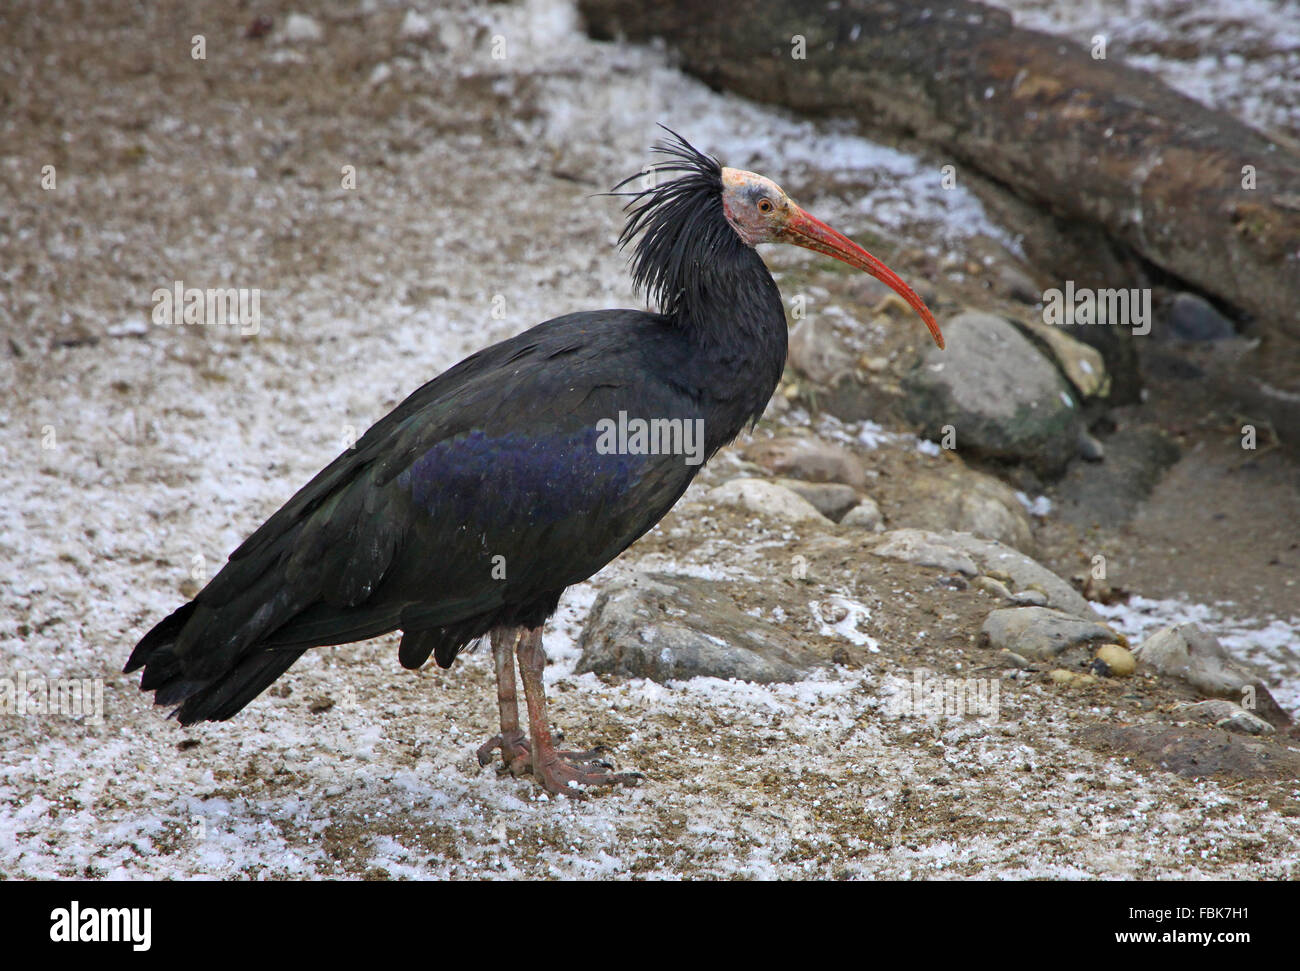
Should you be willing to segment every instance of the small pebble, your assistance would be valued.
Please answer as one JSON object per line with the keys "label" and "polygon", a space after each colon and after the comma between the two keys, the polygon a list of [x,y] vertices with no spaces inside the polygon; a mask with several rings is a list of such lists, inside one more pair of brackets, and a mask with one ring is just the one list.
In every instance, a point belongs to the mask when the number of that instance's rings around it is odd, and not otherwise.
{"label": "small pebble", "polygon": [[1118,644],[1106,644],[1099,648],[1096,654],[1096,662],[1093,668],[1097,673],[1104,676],[1129,677],[1134,673],[1136,666],[1136,661],[1132,653],[1126,648]]}
{"label": "small pebble", "polygon": [[1098,683],[1098,679],[1093,674],[1084,674],[1064,669],[1054,669],[1048,674],[1052,681],[1063,686],[1080,687]]}
{"label": "small pebble", "polygon": [[1031,662],[1019,654],[1009,650],[1004,649],[999,652],[999,657],[1005,662],[1011,666],[1023,670],[1031,670],[1032,666]]}
{"label": "small pebble", "polygon": [[1078,437],[1078,450],[1080,457],[1091,462],[1101,462],[1105,456],[1105,449],[1101,442],[1086,431],[1080,430]]}

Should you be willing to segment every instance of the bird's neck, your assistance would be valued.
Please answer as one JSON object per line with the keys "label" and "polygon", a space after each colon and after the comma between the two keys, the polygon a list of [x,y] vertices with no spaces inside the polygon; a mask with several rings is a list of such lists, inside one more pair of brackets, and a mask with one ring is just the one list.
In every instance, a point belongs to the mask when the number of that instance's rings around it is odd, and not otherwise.
{"label": "bird's neck", "polygon": [[708,378],[704,391],[713,418],[705,435],[720,447],[761,416],[779,382],[787,357],[787,325],[781,296],[765,264],[753,248],[742,243],[701,260],[690,286],[681,291],[673,318],[697,350],[698,361]]}

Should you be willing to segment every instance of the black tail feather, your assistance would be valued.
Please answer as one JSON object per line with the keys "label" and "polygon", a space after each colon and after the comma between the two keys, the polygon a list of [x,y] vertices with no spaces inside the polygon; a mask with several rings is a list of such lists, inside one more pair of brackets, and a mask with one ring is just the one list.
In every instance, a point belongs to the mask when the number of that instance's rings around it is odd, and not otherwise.
{"label": "black tail feather", "polygon": [[195,670],[212,665],[213,651],[201,652],[198,658],[185,648],[195,640],[194,625],[203,628],[231,620],[220,616],[223,610],[215,610],[196,599],[180,607],[150,630],[134,648],[123,671],[127,674],[142,668],[141,689],[155,691],[155,704],[179,706],[171,713],[186,725],[203,720],[223,720],[232,717],[274,681],[306,651],[307,647],[282,650],[266,649],[255,644],[244,650],[220,670],[211,673]]}
{"label": "black tail feather", "polygon": [[[308,649],[304,649],[265,650],[246,656],[228,673],[208,683],[189,695],[182,705],[173,713],[183,726],[206,720],[220,721],[230,719],[284,673]],[[162,701],[160,692],[155,698]]]}
{"label": "black tail feather", "polygon": [[183,605],[153,627],[136,646],[123,669],[123,673],[130,673],[147,664],[152,658],[155,652],[174,643],[177,637],[197,606],[197,601],[191,601]]}

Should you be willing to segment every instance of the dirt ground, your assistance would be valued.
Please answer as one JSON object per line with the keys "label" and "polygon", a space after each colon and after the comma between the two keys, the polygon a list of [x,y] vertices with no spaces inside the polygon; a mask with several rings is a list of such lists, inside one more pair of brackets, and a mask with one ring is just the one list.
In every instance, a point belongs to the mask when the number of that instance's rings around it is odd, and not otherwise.
{"label": "dirt ground", "polygon": [[[993,601],[934,570],[873,557],[874,536],[839,526],[802,531],[703,503],[704,490],[742,468],[729,449],[655,531],[589,583],[571,589],[546,637],[553,718],[580,748],[599,742],[644,781],[582,802],[548,800],[533,783],[478,767],[473,750],[495,730],[491,664],[481,649],[448,670],[402,671],[394,637],[312,653],[233,722],[179,729],[119,669],[141,633],[194,592],[238,542],[363,429],[427,379],[479,347],[571,309],[638,305],[617,249],[618,203],[596,195],[643,164],[661,121],[739,165],[766,171],[826,220],[867,241],[908,280],[939,278],[937,298],[949,306],[984,289],[940,270],[975,235],[1010,240],[969,197],[925,189],[925,166],[828,124],[813,125],[708,89],[678,73],[661,52],[588,42],[565,2],[315,4],[316,36],[286,37],[292,7],[17,3],[0,10],[0,29],[18,52],[0,71],[0,677],[102,678],[103,722],[54,714],[0,718],[0,875],[7,877],[817,877],[1296,878],[1300,783],[1187,779],[1084,744],[1089,728],[1158,720],[1180,696],[1143,677],[1072,690],[999,664],[975,635]],[[1179,465],[1133,524],[1101,537],[1040,523],[1043,561],[1068,578],[1098,542],[1130,550],[1122,585],[1149,597],[1236,602],[1252,622],[1295,619],[1295,469],[1272,452],[1230,476],[1225,452],[1211,465]],[[602,583],[639,568],[725,579],[738,607],[786,627],[833,664],[807,682],[769,687],[719,681],[609,683],[574,672],[581,621]],[[174,284],[261,289],[258,331],[153,323],[151,293]],[[920,671],[998,683],[997,717],[898,714],[894,704]],[[933,461],[904,429],[881,416],[890,432],[869,448],[858,427],[844,426],[878,485],[887,518],[898,513],[908,470]],[[780,285],[811,278],[829,294],[843,293],[842,277],[809,254],[768,253]],[[1213,450],[1225,427],[1188,424],[1185,455]],[[854,607],[849,626],[823,627],[810,606],[834,601]],[[814,421],[795,408],[764,421],[760,436]],[[846,176],[862,158],[885,160],[869,175]],[[260,15],[274,20],[266,37],[249,28]],[[195,34],[206,38],[206,60],[192,58]],[[809,561],[806,579],[791,574],[794,556]]]}

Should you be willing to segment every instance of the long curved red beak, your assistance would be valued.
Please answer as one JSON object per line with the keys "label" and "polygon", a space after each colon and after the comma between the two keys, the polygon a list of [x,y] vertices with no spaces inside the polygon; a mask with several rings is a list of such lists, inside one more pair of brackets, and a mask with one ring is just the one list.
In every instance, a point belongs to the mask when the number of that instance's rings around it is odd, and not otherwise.
{"label": "long curved red beak", "polygon": [[860,246],[790,202],[790,210],[784,232],[784,241],[825,254],[866,272],[888,285],[914,309],[925,323],[938,347],[943,350],[945,342],[934,316],[921,298],[898,276],[884,264]]}

